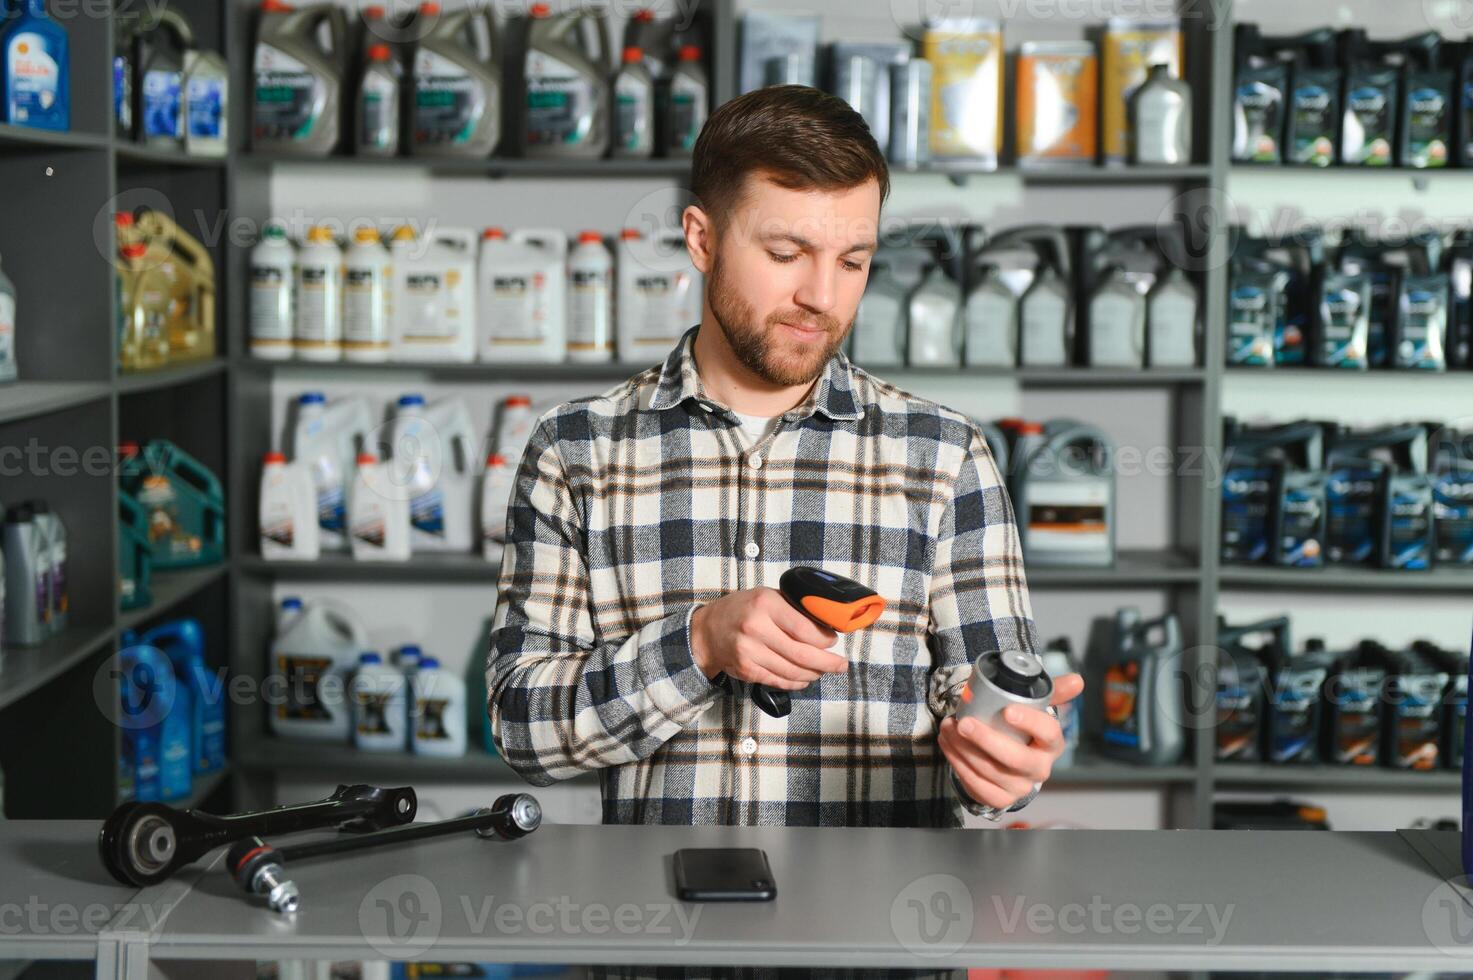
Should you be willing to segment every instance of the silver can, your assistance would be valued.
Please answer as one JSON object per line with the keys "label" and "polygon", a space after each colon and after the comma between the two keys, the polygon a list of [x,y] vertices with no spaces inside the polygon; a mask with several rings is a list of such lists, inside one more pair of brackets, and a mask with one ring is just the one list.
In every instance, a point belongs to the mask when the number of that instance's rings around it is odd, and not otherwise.
{"label": "silver can", "polygon": [[923,166],[930,161],[930,112],[932,77],[931,65],[924,59],[914,58],[905,63],[890,66],[890,123],[889,158],[892,163],[903,168],[915,168]]}
{"label": "silver can", "polygon": [[1047,711],[1054,684],[1039,658],[1030,652],[1014,650],[1000,653],[995,651],[982,654],[977,658],[956,712],[957,720],[970,717],[1026,745],[1030,743],[1030,737],[1006,722],[1000,714],[1006,707],[1016,704],[1042,711]]}
{"label": "silver can", "polygon": [[877,91],[878,67],[873,59],[860,55],[853,55],[836,61],[833,67],[834,94],[843,99],[866,120],[872,132],[876,131],[875,120],[878,100]]}
{"label": "silver can", "polygon": [[813,61],[802,53],[789,53],[789,54],[771,58],[764,63],[764,80],[766,86],[783,85],[796,85],[813,86]]}

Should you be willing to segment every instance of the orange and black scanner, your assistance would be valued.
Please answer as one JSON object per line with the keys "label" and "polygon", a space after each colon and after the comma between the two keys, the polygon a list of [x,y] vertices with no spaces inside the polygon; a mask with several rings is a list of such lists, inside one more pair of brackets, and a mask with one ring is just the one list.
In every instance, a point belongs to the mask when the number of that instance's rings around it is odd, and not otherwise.
{"label": "orange and black scanner", "polygon": [[[779,581],[779,590],[791,604],[817,622],[842,633],[852,632],[869,626],[879,618],[886,606],[885,600],[872,590],[856,581],[809,566],[796,566],[784,572]],[[758,706],[772,717],[785,717],[791,711],[789,693],[760,685],[752,685],[752,699]]]}

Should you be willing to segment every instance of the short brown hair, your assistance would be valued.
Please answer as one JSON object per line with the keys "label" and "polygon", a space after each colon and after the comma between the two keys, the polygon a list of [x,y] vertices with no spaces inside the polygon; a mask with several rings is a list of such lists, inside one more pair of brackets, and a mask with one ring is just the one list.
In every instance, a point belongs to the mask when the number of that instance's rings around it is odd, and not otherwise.
{"label": "short brown hair", "polygon": [[889,192],[888,165],[863,117],[842,99],[806,85],[781,85],[757,89],[724,103],[709,118],[694,144],[691,171],[691,189],[703,209],[719,224],[738,201],[748,174],[758,173],[783,188],[837,190],[857,187],[872,179],[878,182],[882,204]]}

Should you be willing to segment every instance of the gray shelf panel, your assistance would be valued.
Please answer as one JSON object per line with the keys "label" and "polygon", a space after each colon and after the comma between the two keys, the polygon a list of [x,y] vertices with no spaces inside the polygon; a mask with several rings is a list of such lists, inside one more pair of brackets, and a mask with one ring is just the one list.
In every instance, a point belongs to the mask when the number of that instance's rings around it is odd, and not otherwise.
{"label": "gray shelf panel", "polygon": [[[268,735],[237,748],[235,755],[237,765],[246,770],[267,772],[322,773],[370,782],[410,781],[414,780],[477,783],[490,779],[518,782],[523,781],[501,757],[487,753],[474,742],[463,757],[447,758],[415,755],[409,752],[362,752],[349,745],[325,744],[277,739]],[[582,781],[592,782],[596,779],[591,775]]]}
{"label": "gray shelf panel", "polygon": [[201,591],[220,579],[228,572],[228,566],[224,563],[195,569],[166,570],[153,573],[149,587],[155,599],[150,605],[120,612],[118,624],[120,630],[136,629],[142,624],[168,612],[175,606]]}
{"label": "gray shelf panel", "polygon": [[240,561],[241,570],[250,574],[297,580],[375,582],[494,582],[499,575],[500,563],[487,562],[478,554],[415,555],[406,562],[358,561],[347,555],[327,555],[314,561],[270,560],[254,555],[243,557]]}
{"label": "gray shelf panel", "polygon": [[0,657],[0,709],[25,697],[83,660],[111,641],[115,635],[113,627],[93,624],[74,624],[41,646],[32,648],[13,647],[6,649]]}
{"label": "gray shelf panel", "polygon": [[162,166],[185,169],[223,169],[227,164],[227,158],[190,155],[180,151],[149,146],[123,139],[113,139],[113,145],[120,167],[138,166],[148,168]]}
{"label": "gray shelf panel", "polygon": [[120,394],[127,395],[159,390],[192,383],[204,379],[224,375],[228,362],[223,358],[215,357],[191,363],[150,371],[122,374],[117,377],[116,384]]}
{"label": "gray shelf panel", "polygon": [[1082,749],[1076,752],[1075,764],[1067,768],[1055,768],[1049,781],[1050,786],[1081,786],[1104,785],[1113,786],[1190,784],[1196,780],[1197,770],[1189,765],[1153,767],[1128,764],[1101,757]]}
{"label": "gray shelf panel", "polygon": [[18,381],[0,384],[0,423],[15,421],[53,413],[110,397],[113,387],[106,382]]}
{"label": "gray shelf panel", "polygon": [[1369,568],[1347,567],[1328,567],[1317,569],[1298,569],[1245,566],[1222,566],[1218,572],[1219,583],[1223,589],[1302,590],[1392,592],[1473,593],[1473,568],[1436,568],[1426,571],[1397,571]]}
{"label": "gray shelf panel", "polygon": [[39,149],[57,148],[62,149],[104,149],[110,140],[106,135],[75,131],[61,132],[15,125],[0,123],[0,153],[24,152]]}
{"label": "gray shelf panel", "polygon": [[260,167],[343,168],[366,171],[385,171],[394,169],[413,168],[440,175],[457,176],[556,178],[612,177],[683,178],[689,174],[690,159],[662,158],[638,160],[608,158],[583,160],[559,159],[420,157],[399,156],[382,158],[346,156],[307,157],[273,153],[246,152],[236,159],[242,165]]}
{"label": "gray shelf panel", "polygon": [[1056,184],[1075,183],[1164,183],[1205,180],[1212,176],[1210,165],[1198,164],[1183,166],[1121,166],[1111,167],[1090,165],[1046,167],[1028,166],[1002,166],[990,169],[964,161],[951,163],[937,160],[922,166],[910,168],[891,166],[891,176],[914,174],[946,176],[960,182],[974,178],[999,177],[1020,178],[1027,182]]}
{"label": "gray shelf panel", "polygon": [[1259,368],[1240,366],[1226,366],[1223,374],[1228,379],[1255,378],[1281,379],[1286,383],[1300,384],[1309,379],[1335,379],[1337,383],[1356,383],[1369,378],[1388,382],[1392,380],[1423,383],[1435,379],[1435,383],[1465,386],[1473,381],[1473,372],[1459,368],[1446,371],[1377,369],[1369,370],[1355,370],[1308,366],[1280,366],[1272,368]]}
{"label": "gray shelf panel", "polygon": [[1130,586],[1190,585],[1201,582],[1202,572],[1195,559],[1187,554],[1170,550],[1143,549],[1118,551],[1114,566],[1107,568],[1067,568],[1032,565],[1026,570],[1029,587],[1042,588],[1116,588]]}
{"label": "gray shelf panel", "polygon": [[[618,361],[612,364],[447,362],[386,362],[382,363],[283,361],[244,357],[235,362],[241,369],[299,375],[359,375],[414,373],[488,381],[623,381],[650,366]],[[1132,387],[1193,386],[1203,384],[1206,372],[1201,368],[1175,369],[1057,368],[1013,368],[980,367],[944,368],[876,367],[873,371],[889,380],[973,377],[1016,381],[1028,387]]]}
{"label": "gray shelf panel", "polygon": [[1461,786],[1461,774],[1454,770],[1410,771],[1376,767],[1327,766],[1283,766],[1218,763],[1213,768],[1213,778],[1217,788],[1236,790],[1258,786],[1273,787],[1277,789],[1336,789],[1366,791],[1406,790],[1410,791],[1457,792]]}

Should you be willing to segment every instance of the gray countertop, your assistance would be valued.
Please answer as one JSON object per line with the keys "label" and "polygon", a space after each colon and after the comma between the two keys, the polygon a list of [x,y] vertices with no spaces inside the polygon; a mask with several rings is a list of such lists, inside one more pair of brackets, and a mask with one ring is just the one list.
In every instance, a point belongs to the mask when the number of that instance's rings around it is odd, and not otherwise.
{"label": "gray countertop", "polygon": [[[1456,851],[1456,834],[1161,831],[1043,831],[1007,832],[871,829],[548,826],[515,844],[452,837],[358,855],[305,861],[287,870],[302,892],[302,911],[286,920],[240,893],[219,868],[197,877],[185,893],[177,881],[133,896],[134,905],[168,912],[147,930],[148,955],[154,959],[368,958],[588,963],[950,967],[963,966],[1142,969],[1467,971],[1473,968],[1473,909],[1436,868]],[[90,847],[96,824],[0,823],[0,900],[41,893],[69,902],[129,901],[128,891],[107,883]],[[768,852],[779,894],[771,903],[686,903],[675,900],[671,859],[676,848],[700,846],[756,846]],[[17,937],[0,934],[0,958]]]}

